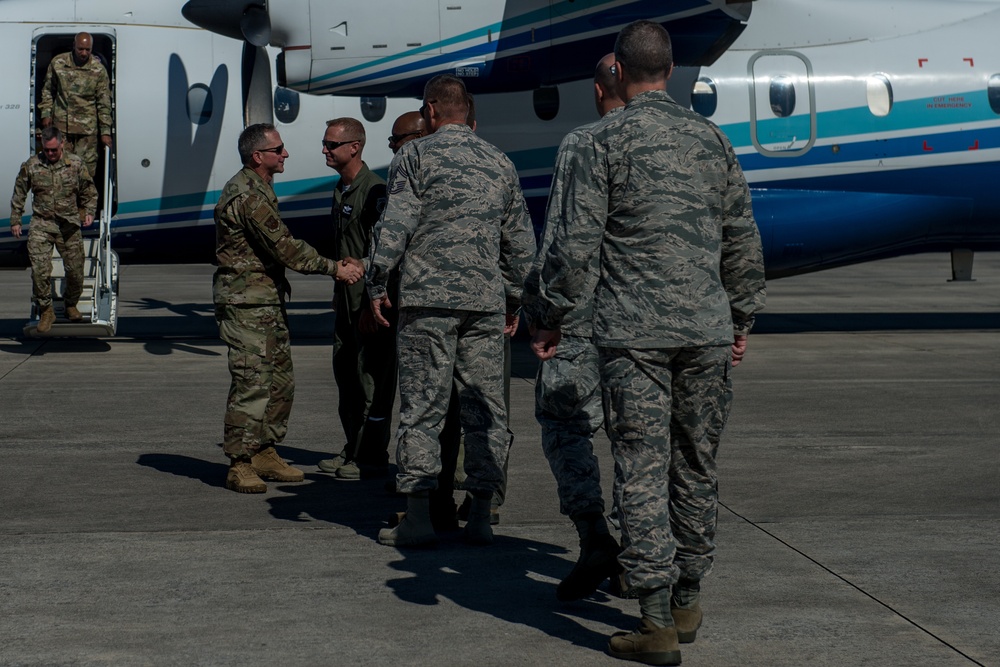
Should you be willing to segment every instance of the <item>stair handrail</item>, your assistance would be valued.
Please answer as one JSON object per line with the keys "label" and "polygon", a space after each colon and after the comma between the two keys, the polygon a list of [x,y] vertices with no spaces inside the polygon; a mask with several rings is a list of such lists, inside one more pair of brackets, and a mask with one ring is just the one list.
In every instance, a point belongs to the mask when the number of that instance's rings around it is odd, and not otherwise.
{"label": "stair handrail", "polygon": [[111,237],[111,226],[114,190],[114,182],[113,177],[114,171],[110,146],[104,146],[104,171],[102,187],[103,191],[103,206],[100,217],[100,235],[99,239],[100,249],[98,257],[100,278],[100,289],[110,291],[112,284]]}

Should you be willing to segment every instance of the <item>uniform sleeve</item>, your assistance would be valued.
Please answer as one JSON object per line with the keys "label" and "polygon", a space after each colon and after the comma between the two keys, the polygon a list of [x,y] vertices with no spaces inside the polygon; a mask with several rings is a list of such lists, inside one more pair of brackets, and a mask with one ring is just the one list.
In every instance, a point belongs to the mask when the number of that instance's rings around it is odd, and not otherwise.
{"label": "uniform sleeve", "polygon": [[303,274],[322,274],[335,276],[337,271],[336,262],[320,255],[313,247],[303,241],[294,238],[282,221],[279,214],[266,199],[253,194],[242,200],[234,200],[233,206],[242,206],[244,215],[247,221],[246,232],[262,249],[276,261],[286,267]]}
{"label": "uniform sleeve", "polygon": [[14,189],[10,205],[11,209],[10,222],[10,226],[21,224],[26,199],[31,187],[30,175],[28,169],[28,162],[21,164],[21,168],[16,178]]}
{"label": "uniform sleeve", "polygon": [[726,191],[723,198],[723,210],[722,247],[720,273],[729,300],[735,335],[747,335],[754,324],[754,314],[764,308],[766,290],[762,246],[759,230],[753,216],[750,192],[743,173],[731,144],[721,131],[715,129],[726,150],[729,173]]}
{"label": "uniform sleeve", "polygon": [[521,306],[523,284],[535,255],[536,247],[533,230],[524,197],[518,181],[516,172],[511,164],[508,177],[511,182],[510,190],[511,196],[501,227],[500,254],[500,267],[505,287],[506,312],[515,313]]}
{"label": "uniform sleeve", "polygon": [[96,95],[96,104],[98,124],[98,135],[110,135],[112,126],[110,87],[109,78],[106,70],[103,65],[99,64],[100,72],[98,79]]}
{"label": "uniform sleeve", "polygon": [[522,299],[522,308],[530,320],[530,313],[538,307],[541,269],[546,255],[552,244],[554,233],[557,225],[553,221],[558,218],[560,203],[563,197],[563,191],[561,174],[565,173],[572,138],[572,134],[564,138],[559,147],[556,158],[547,204],[545,219],[538,251],[525,281]]}
{"label": "uniform sleeve", "polygon": [[38,106],[39,118],[43,119],[52,117],[53,103],[53,96],[52,87],[54,84],[54,73],[53,62],[50,61],[46,74],[42,89],[41,99]]}
{"label": "uniform sleeve", "polygon": [[607,219],[608,199],[608,176],[604,149],[588,133],[576,146],[566,152],[562,164],[558,164],[552,178],[560,182],[552,187],[557,196],[550,200],[546,225],[546,243],[538,255],[537,294],[531,297],[525,307],[529,321],[539,328],[557,329],[565,315],[585,300],[594,297],[583,293],[586,285],[586,274],[593,258],[600,248]]}
{"label": "uniform sleeve", "polygon": [[398,266],[420,219],[419,191],[416,173],[419,161],[412,142],[403,147],[390,164],[390,175],[387,190],[388,198],[384,213],[373,231],[366,280],[369,296],[373,301],[386,296],[390,272]]}
{"label": "uniform sleeve", "polygon": [[78,197],[78,207],[84,209],[89,215],[96,216],[96,210],[98,195],[94,182],[81,160],[78,165],[78,183],[77,187]]}

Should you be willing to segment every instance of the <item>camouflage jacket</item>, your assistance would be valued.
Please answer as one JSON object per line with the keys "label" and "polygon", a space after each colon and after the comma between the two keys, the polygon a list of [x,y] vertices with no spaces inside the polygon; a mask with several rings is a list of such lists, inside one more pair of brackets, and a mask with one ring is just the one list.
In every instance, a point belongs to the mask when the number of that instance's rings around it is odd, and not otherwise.
{"label": "camouflage jacket", "polygon": [[[362,168],[348,188],[342,189],[343,181],[339,182],[333,193],[332,219],[334,243],[334,258],[339,260],[349,257],[365,260],[370,255],[372,233],[386,205],[386,184],[362,162]],[[341,282],[335,284],[335,293],[338,308],[345,307],[354,312],[369,305],[363,280],[351,285]]]}
{"label": "camouflage jacket", "polygon": [[214,276],[214,304],[268,305],[281,303],[290,289],[284,274],[285,267],[304,273],[318,273],[335,276],[337,269],[336,262],[320,255],[309,245],[293,238],[281,220],[273,188],[251,169],[245,167],[226,184],[214,211],[217,243],[216,255],[218,266]]}
{"label": "camouflage jacket", "polygon": [[552,240],[542,259],[537,299],[525,305],[529,319],[542,328],[557,328],[568,313],[587,299],[587,273],[595,255],[599,256],[600,274],[594,300],[594,341],[603,347],[662,348],[726,344],[732,342],[734,333],[747,333],[764,302],[764,272],[760,236],[752,215],[749,190],[731,143],[718,128],[694,112],[680,107],[663,91],[648,91],[635,96],[622,112],[583,135],[560,177],[564,178]]}
{"label": "camouflage jacket", "polygon": [[43,86],[41,99],[38,108],[40,118],[52,118],[54,125],[65,133],[84,135],[110,135],[112,126],[109,78],[105,67],[93,56],[82,66],[76,65],[72,53],[64,53],[53,58],[49,65]]}
{"label": "camouflage jacket", "polygon": [[86,167],[78,156],[64,151],[62,158],[54,163],[48,163],[41,154],[34,156],[22,164],[16,180],[11,203],[11,225],[20,224],[23,216],[24,207],[28,192],[32,193],[33,218],[55,222],[81,225],[80,208],[87,214],[94,215],[96,211],[97,191]]}
{"label": "camouflage jacket", "polygon": [[510,160],[495,147],[476,136],[465,124],[446,124],[431,135],[407,143],[391,162],[386,210],[376,229],[367,275],[369,295],[374,299],[385,295],[389,271],[400,265],[400,307],[418,307],[487,312],[513,312],[519,309],[522,285],[535,251],[534,237],[516,172]]}
{"label": "camouflage jacket", "polygon": [[[531,301],[537,297],[539,289],[539,278],[542,267],[542,261],[552,243],[558,223],[553,220],[560,215],[559,203],[565,198],[562,189],[568,181],[565,174],[567,166],[581,139],[600,123],[607,122],[622,110],[620,106],[608,112],[602,119],[577,128],[565,136],[560,145],[556,158],[552,181],[548,198],[545,226],[536,260],[525,282],[523,301],[527,310]],[[583,297],[573,310],[567,313],[561,323],[560,328],[563,334],[591,338],[593,334],[593,294],[596,289],[599,271],[598,255],[595,253],[584,276]]]}

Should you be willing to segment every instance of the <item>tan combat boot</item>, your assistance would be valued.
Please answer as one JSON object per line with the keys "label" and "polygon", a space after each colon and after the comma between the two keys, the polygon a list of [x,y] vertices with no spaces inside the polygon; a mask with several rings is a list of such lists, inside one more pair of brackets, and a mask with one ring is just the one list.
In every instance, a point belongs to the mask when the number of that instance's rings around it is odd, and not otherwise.
{"label": "tan combat boot", "polygon": [[52,305],[45,307],[41,310],[37,331],[40,333],[48,333],[51,329],[56,319],[56,317]]}
{"label": "tan combat boot", "polygon": [[670,613],[677,631],[679,643],[690,643],[695,641],[698,630],[702,624],[703,614],[699,603],[700,595],[700,582],[691,580],[680,580],[673,587],[670,602]]}
{"label": "tan combat boot", "polygon": [[83,320],[83,316],[75,305],[66,305],[65,308],[65,314],[66,318],[70,320],[75,322]]}
{"label": "tan combat boot", "polygon": [[380,530],[377,539],[380,544],[398,547],[431,547],[437,545],[438,539],[431,522],[430,509],[430,499],[428,491],[424,491],[407,495],[407,509],[395,527]]}
{"label": "tan combat boot", "polygon": [[470,503],[468,517],[463,536],[466,542],[477,545],[489,545],[493,543],[493,534],[491,524],[491,508],[492,492],[474,492]]}
{"label": "tan combat boot", "polygon": [[302,482],[304,478],[304,472],[287,464],[277,453],[272,445],[256,453],[251,460],[253,471],[262,478],[280,482]]}
{"label": "tan combat boot", "polygon": [[255,473],[250,463],[244,460],[233,460],[228,472],[226,482],[226,488],[241,493],[263,493],[267,491],[266,483]]}
{"label": "tan combat boot", "polygon": [[667,627],[661,628],[643,616],[639,629],[631,633],[623,632],[615,633],[610,639],[608,646],[608,652],[611,656],[621,659],[635,661],[651,665],[681,665],[681,655],[676,631],[674,627]]}

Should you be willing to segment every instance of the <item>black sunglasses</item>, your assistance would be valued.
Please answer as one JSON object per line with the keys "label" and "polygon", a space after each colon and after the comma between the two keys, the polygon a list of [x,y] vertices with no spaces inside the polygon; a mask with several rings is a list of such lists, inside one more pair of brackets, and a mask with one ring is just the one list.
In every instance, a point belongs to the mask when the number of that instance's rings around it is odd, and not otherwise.
{"label": "black sunglasses", "polygon": [[270,148],[262,149],[258,149],[257,152],[266,152],[273,153],[279,156],[283,152],[285,147],[284,144],[279,144],[278,146]]}
{"label": "black sunglasses", "polygon": [[392,133],[388,138],[389,143],[397,143],[409,136],[422,134],[419,130],[414,132],[411,132],[397,135]]}
{"label": "black sunglasses", "polygon": [[360,140],[350,140],[338,142],[324,140],[320,143],[325,147],[327,151],[332,151],[341,146],[359,141]]}

